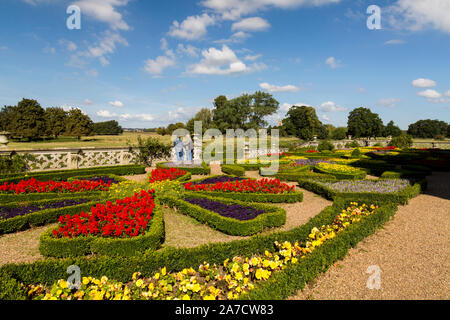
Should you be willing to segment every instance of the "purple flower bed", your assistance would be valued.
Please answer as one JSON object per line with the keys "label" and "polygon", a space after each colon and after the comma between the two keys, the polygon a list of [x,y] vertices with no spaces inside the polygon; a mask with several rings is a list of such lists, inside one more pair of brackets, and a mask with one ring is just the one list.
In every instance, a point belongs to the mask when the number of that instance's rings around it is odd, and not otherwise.
{"label": "purple flower bed", "polygon": [[296,160],[295,163],[300,166],[315,166],[321,163],[335,164],[335,162],[321,159],[298,159],[300,160]]}
{"label": "purple flower bed", "polygon": [[4,220],[12,218],[17,216],[21,216],[32,213],[38,211],[49,209],[54,209],[61,208],[78,205],[92,201],[92,199],[68,199],[43,205],[35,205],[14,207],[0,206],[0,220]]}
{"label": "purple flower bed", "polygon": [[102,181],[107,184],[108,183],[114,184],[118,184],[120,182],[115,179],[107,176],[102,176],[98,177],[86,179],[84,179],[82,180],[97,182]]}
{"label": "purple flower bed", "polygon": [[224,176],[216,176],[218,177],[213,177],[204,179],[200,181],[196,181],[191,183],[194,185],[211,184],[215,184],[218,182],[222,183],[238,181],[246,180],[247,178],[236,177]]}
{"label": "purple flower bed", "polygon": [[342,193],[379,193],[383,194],[390,193],[397,193],[401,191],[406,189],[410,184],[408,180],[400,179],[384,179],[375,181],[373,180],[344,180],[337,182],[327,182],[316,180],[312,180],[315,182],[323,185],[329,188],[334,191]]}
{"label": "purple flower bed", "polygon": [[263,210],[258,210],[252,207],[248,207],[235,204],[230,205],[220,202],[207,199],[185,198],[185,201],[211,211],[215,212],[224,217],[236,219],[242,221],[246,221],[254,219],[258,216],[265,213]]}

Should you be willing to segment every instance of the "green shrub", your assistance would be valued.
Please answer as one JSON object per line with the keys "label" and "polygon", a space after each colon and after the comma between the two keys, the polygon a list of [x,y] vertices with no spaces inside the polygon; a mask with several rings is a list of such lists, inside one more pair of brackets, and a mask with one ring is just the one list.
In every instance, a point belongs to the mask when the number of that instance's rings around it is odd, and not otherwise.
{"label": "green shrub", "polygon": [[362,155],[361,150],[360,152],[359,148],[358,148],[354,150],[353,151],[351,155],[352,158],[360,158]]}
{"label": "green shrub", "polygon": [[330,151],[334,151],[335,147],[334,146],[330,141],[324,140],[325,141],[321,141],[318,146],[318,150],[319,152]]}
{"label": "green shrub", "polygon": [[289,193],[283,194],[256,193],[244,193],[230,192],[208,191],[197,191],[193,192],[187,190],[186,195],[194,194],[198,195],[214,197],[225,198],[230,198],[241,201],[246,202],[272,203],[294,203],[303,201],[303,193],[297,191]]}
{"label": "green shrub", "polygon": [[162,197],[160,200],[171,207],[176,207],[179,212],[195,219],[200,222],[208,225],[215,229],[227,234],[237,236],[248,236],[262,231],[268,228],[279,227],[286,223],[286,213],[284,209],[279,208],[262,204],[250,204],[240,201],[222,198],[209,197],[192,193],[187,193],[185,197],[192,198],[204,198],[228,204],[236,204],[244,206],[250,206],[260,210],[264,210],[266,213],[260,215],[254,219],[246,221],[241,221],[236,219],[224,217],[216,213],[192,204],[183,200],[172,197]]}
{"label": "green shrub", "polygon": [[107,256],[133,256],[142,254],[149,250],[157,250],[163,241],[164,237],[164,219],[162,211],[158,203],[155,203],[155,207],[150,226],[148,230],[142,235],[131,238],[105,238],[92,236],[71,238],[54,238],[51,229],[41,235],[39,250],[41,254],[45,256],[62,258],[82,256],[94,253]]}
{"label": "green shrub", "polygon": [[223,173],[236,176],[239,177],[245,176],[245,169],[242,167],[238,165],[222,165],[221,169]]}
{"label": "green shrub", "polygon": [[391,143],[390,141],[389,146],[397,147],[398,148],[403,149],[410,148],[413,144],[413,140],[412,136],[405,134],[400,135],[400,136],[392,138]]}
{"label": "green shrub", "polygon": [[345,146],[347,148],[359,148],[360,146],[360,145],[355,139],[354,141],[346,143]]}
{"label": "green shrub", "polygon": [[0,174],[16,174],[20,173],[25,172],[29,169],[28,161],[35,160],[33,156],[29,154],[25,154],[21,155],[13,152],[11,155],[4,155],[0,156]]}

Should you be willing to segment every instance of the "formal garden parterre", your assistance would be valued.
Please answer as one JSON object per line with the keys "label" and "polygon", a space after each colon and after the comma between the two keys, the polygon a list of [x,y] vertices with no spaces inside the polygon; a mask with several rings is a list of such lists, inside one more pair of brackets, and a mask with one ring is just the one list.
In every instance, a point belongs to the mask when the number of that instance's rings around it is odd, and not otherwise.
{"label": "formal garden parterre", "polygon": [[[40,225],[57,221],[59,226],[44,233],[41,238],[41,252],[54,258],[41,260],[30,264],[11,264],[0,267],[0,299],[88,300],[97,299],[109,300],[134,299],[170,300],[175,299],[283,299],[304,286],[331,265],[345,256],[349,249],[374,232],[394,215],[399,204],[403,204],[427,188],[423,178],[434,169],[446,170],[449,162],[448,154],[431,151],[393,150],[361,149],[361,158],[352,158],[353,151],[328,153],[310,152],[291,153],[281,156],[282,170],[274,177],[251,179],[243,177],[240,170],[228,171],[228,175],[208,177],[201,180],[189,181],[188,170],[160,165],[158,171],[151,172],[146,183],[139,183],[109,179],[103,173],[85,178],[73,175],[77,179],[58,184],[50,179],[44,184],[37,178],[29,182],[7,181],[0,197],[0,223],[45,212],[53,217],[42,221]],[[246,237],[235,241],[207,244],[192,248],[164,247],[164,219],[161,207],[170,207],[218,231]],[[328,207],[304,224],[288,231],[277,231],[276,227],[285,224],[286,211],[266,202],[285,203],[303,201],[302,193],[283,181],[296,181],[298,186],[334,201],[333,205]],[[79,266],[83,274],[81,288],[72,291],[66,280],[66,268],[71,265]],[[20,202],[6,196],[32,196],[37,192],[50,198],[19,198]],[[418,160],[415,153],[420,153],[426,161],[414,162],[423,168],[411,167],[411,159]],[[367,172],[379,174],[374,178],[365,179]],[[10,232],[22,231],[25,226],[18,226]],[[67,208],[76,208],[67,213]],[[371,171],[371,161],[375,169]]]}

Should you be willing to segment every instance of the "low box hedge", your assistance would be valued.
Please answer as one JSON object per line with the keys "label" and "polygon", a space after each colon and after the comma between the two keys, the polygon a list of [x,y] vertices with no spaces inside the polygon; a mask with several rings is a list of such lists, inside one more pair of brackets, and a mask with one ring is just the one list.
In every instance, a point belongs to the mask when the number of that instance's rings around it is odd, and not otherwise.
{"label": "low box hedge", "polygon": [[90,192],[68,193],[34,193],[24,194],[4,193],[0,193],[0,205],[8,205],[12,203],[33,202],[43,200],[53,200],[75,198],[85,198],[93,196],[101,197],[102,191],[88,191]]}
{"label": "low box hedge", "polygon": [[283,181],[297,182],[300,179],[308,179],[329,180],[337,180],[335,176],[327,174],[323,174],[310,171],[306,171],[308,172],[292,173],[278,173],[273,177]]}
{"label": "low box hedge", "polygon": [[49,181],[53,180],[57,181],[66,180],[69,178],[77,176],[96,175],[104,175],[113,174],[123,176],[121,175],[126,175],[145,174],[145,166],[141,165],[126,165],[122,166],[96,167],[95,168],[79,169],[61,170],[55,171],[33,172],[23,174],[8,176],[0,180],[0,184],[3,184],[4,182],[13,183],[17,183],[25,179],[29,179],[32,177],[40,181]]}
{"label": "low box hedge", "polygon": [[294,203],[303,201],[303,192],[297,191],[290,193],[280,194],[258,193],[244,193],[230,192],[208,191],[186,191],[186,194],[192,195],[190,194],[198,195],[214,197],[229,198],[246,202],[272,203]]}
{"label": "low box hedge", "polygon": [[336,198],[340,198],[346,200],[361,201],[375,203],[386,203],[407,204],[411,198],[413,198],[420,194],[422,189],[421,185],[418,183],[408,187],[398,193],[341,193],[334,191],[327,187],[317,182],[306,179],[300,179],[298,182],[299,187],[303,188],[307,190],[315,193],[329,200],[335,200]]}
{"label": "low box hedge", "polygon": [[[305,241],[313,228],[332,223],[336,217],[348,205],[343,199],[336,199],[335,203],[311,219],[305,224],[289,231],[254,236],[250,238],[223,243],[208,244],[193,248],[181,248],[167,247],[158,251],[148,251],[143,256],[123,257],[109,257],[105,256],[58,259],[51,258],[27,264],[10,264],[0,267],[0,290],[3,299],[15,299],[26,298],[26,294],[17,283],[50,285],[58,280],[67,278],[66,270],[68,266],[75,265],[80,267],[83,276],[90,276],[98,278],[104,276],[122,282],[130,282],[133,273],[139,271],[146,277],[150,277],[161,268],[166,267],[168,272],[177,272],[185,268],[195,267],[206,261],[211,264],[221,264],[225,259],[237,256],[248,256],[262,254],[266,251],[275,252],[275,241],[282,242],[286,241],[299,242]],[[285,269],[287,273],[281,271],[272,277],[282,282],[277,287],[277,281],[272,280],[262,283],[243,298],[256,299],[270,295],[280,298],[288,296],[297,290],[302,288],[305,282],[311,280],[320,272],[325,271],[327,267],[322,264],[341,259],[349,243],[353,246],[364,237],[372,233],[393,215],[398,208],[395,204],[384,205],[376,210],[376,214],[367,217],[337,236],[332,242],[325,244],[294,266],[302,268],[297,270]],[[325,254],[329,258],[325,259],[321,253]],[[308,268],[310,262],[314,268]],[[285,280],[292,276],[290,281]]]}
{"label": "low box hedge", "polygon": [[245,171],[246,171],[242,166],[238,165],[222,165],[221,168],[222,172],[229,175],[233,175],[239,177],[245,176]]}
{"label": "low box hedge", "polygon": [[68,182],[72,182],[74,181],[92,179],[90,178],[107,177],[112,178],[119,182],[122,182],[128,180],[120,176],[113,174],[101,174],[103,175],[93,174],[95,175],[77,176],[71,177],[67,179]]}
{"label": "low box hedge", "polygon": [[204,198],[228,204],[236,204],[244,206],[250,206],[259,210],[263,210],[267,213],[262,214],[251,220],[245,221],[241,221],[233,218],[223,217],[217,213],[192,204],[181,199],[177,199],[172,197],[166,197],[160,198],[160,201],[171,207],[175,207],[181,213],[189,216],[200,222],[208,225],[217,230],[230,235],[237,236],[249,236],[263,231],[269,228],[280,227],[286,223],[286,213],[284,209],[263,204],[249,204],[245,202],[230,199],[222,198],[200,196],[193,193],[188,193],[185,197],[201,199]]}
{"label": "low box hedge", "polygon": [[298,168],[295,168],[295,167],[281,171],[278,169],[277,171],[273,171],[268,167],[261,167],[259,171],[260,175],[263,176],[275,176],[279,174],[282,175],[292,175],[309,172],[312,168],[311,166],[307,165],[305,166],[298,166]]}
{"label": "low box hedge", "polygon": [[159,203],[155,203],[155,207],[149,228],[143,235],[131,238],[107,238],[91,236],[82,236],[74,238],[54,238],[51,229],[41,235],[39,250],[42,255],[50,257],[56,257],[61,258],[82,256],[91,254],[91,253],[108,256],[133,256],[142,254],[146,251],[151,250],[157,250],[161,245],[164,239],[165,234],[163,213],[160,207]]}

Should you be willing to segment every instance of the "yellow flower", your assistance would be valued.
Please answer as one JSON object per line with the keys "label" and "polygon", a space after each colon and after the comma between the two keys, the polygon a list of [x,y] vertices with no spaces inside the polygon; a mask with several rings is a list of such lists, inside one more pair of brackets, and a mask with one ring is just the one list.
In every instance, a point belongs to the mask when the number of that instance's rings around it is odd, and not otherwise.
{"label": "yellow flower", "polygon": [[89,278],[85,277],[82,278],[82,283],[85,285],[89,284],[90,281]]}
{"label": "yellow flower", "polygon": [[186,294],[186,296],[185,294],[182,298],[182,300],[191,300],[190,296]]}
{"label": "yellow flower", "polygon": [[201,286],[197,283],[193,285],[192,290],[192,291],[197,293],[198,292],[201,290]]}
{"label": "yellow flower", "polygon": [[167,270],[165,266],[161,271],[162,276],[165,276],[167,272]]}
{"label": "yellow flower", "polygon": [[136,281],[136,286],[138,287],[142,287],[143,283],[143,281],[144,280],[140,279]]}
{"label": "yellow flower", "polygon": [[242,279],[243,279],[243,274],[241,272],[237,272],[239,273],[236,273],[235,277],[238,281]]}

